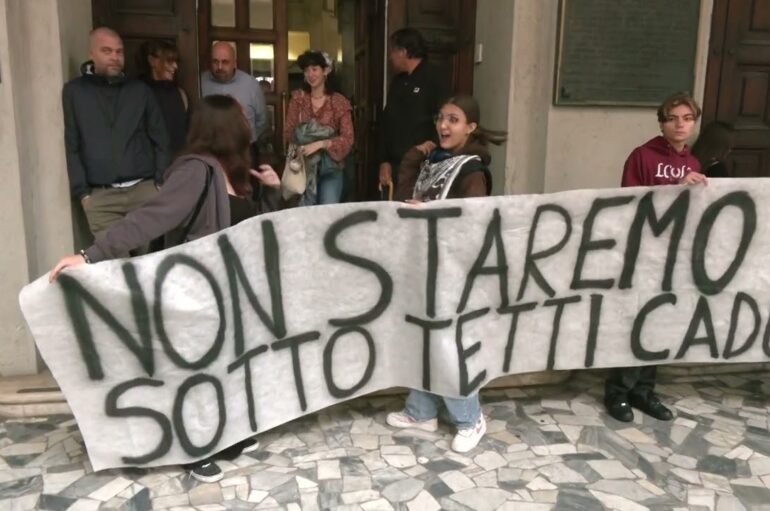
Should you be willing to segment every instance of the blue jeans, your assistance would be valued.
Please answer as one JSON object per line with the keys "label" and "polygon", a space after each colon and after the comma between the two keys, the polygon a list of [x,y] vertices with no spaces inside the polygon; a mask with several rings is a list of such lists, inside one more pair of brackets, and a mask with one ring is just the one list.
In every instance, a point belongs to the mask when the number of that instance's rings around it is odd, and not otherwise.
{"label": "blue jeans", "polygon": [[405,413],[416,421],[424,421],[438,417],[439,407],[443,401],[451,421],[458,429],[465,429],[473,427],[481,417],[481,408],[478,394],[463,398],[449,398],[418,390],[411,390],[406,400]]}
{"label": "blue jeans", "polygon": [[317,204],[336,204],[340,202],[342,195],[344,183],[344,174],[342,170],[336,170],[323,175],[319,175],[317,183]]}

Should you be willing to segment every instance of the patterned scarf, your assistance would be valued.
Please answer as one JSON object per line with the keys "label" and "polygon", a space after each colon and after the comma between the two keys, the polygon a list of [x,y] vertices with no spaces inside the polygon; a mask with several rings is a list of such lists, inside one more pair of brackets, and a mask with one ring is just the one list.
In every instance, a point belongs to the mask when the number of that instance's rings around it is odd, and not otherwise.
{"label": "patterned scarf", "polygon": [[413,194],[413,199],[425,202],[434,200],[445,199],[449,193],[452,185],[459,174],[463,166],[468,162],[475,159],[481,161],[481,157],[474,155],[461,155],[450,157],[437,162],[432,162],[428,158],[422,163]]}

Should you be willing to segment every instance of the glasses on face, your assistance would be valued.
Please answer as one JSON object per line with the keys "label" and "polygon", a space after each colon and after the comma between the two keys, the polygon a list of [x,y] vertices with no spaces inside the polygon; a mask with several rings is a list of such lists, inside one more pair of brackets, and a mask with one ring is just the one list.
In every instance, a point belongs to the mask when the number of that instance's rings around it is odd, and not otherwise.
{"label": "glasses on face", "polygon": [[442,114],[438,114],[434,116],[434,121],[437,125],[443,122],[446,122],[451,125],[455,125],[461,122],[462,120],[460,117],[454,114],[450,114],[446,116]]}

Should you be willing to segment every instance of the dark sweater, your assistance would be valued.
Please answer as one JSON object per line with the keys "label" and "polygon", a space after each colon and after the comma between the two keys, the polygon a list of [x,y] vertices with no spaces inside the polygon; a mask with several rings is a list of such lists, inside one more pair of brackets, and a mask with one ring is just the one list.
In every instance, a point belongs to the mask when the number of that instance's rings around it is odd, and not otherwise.
{"label": "dark sweater", "polygon": [[77,200],[89,194],[92,186],[103,186],[139,179],[153,179],[160,184],[164,171],[170,162],[168,138],[161,111],[150,88],[140,81],[120,77],[108,78],[93,74],[91,61],[81,66],[82,76],[72,80],[63,87],[62,96],[65,126],[65,142],[68,171],[72,197]]}
{"label": "dark sweater", "polygon": [[427,140],[437,140],[434,118],[443,102],[448,96],[448,91],[437,69],[424,60],[410,74],[402,73],[394,77],[388,92],[386,106],[383,112],[381,125],[379,131],[379,162],[389,162],[396,167],[410,148]]}
{"label": "dark sweater", "polygon": [[171,154],[176,155],[183,149],[188,130],[189,122],[189,115],[182,96],[183,92],[174,82],[165,80],[154,80],[144,76],[142,79],[150,88],[153,92],[156,100],[162,112],[169,139],[169,145]]}

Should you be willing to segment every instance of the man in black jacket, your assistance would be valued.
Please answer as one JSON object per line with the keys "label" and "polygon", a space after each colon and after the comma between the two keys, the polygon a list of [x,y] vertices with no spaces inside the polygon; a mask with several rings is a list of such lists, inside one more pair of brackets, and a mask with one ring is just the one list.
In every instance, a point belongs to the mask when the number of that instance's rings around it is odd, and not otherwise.
{"label": "man in black jacket", "polygon": [[65,124],[65,140],[67,164],[72,197],[81,203],[86,214],[92,234],[97,238],[113,223],[155,195],[162,179],[163,172],[170,163],[169,141],[161,111],[150,89],[143,82],[126,78],[123,72],[124,64],[123,44],[119,35],[109,28],[101,27],[92,31],[89,39],[91,60],[81,66],[82,76],[72,80],[65,85],[62,93]]}
{"label": "man in black jacket", "polygon": [[413,28],[403,28],[393,33],[389,40],[389,60],[395,75],[390,86],[379,132],[379,183],[384,186],[391,182],[397,185],[398,175],[398,168],[406,152],[413,147],[428,140],[437,141],[437,137],[434,118],[440,108],[449,95],[449,86],[441,78],[439,72],[425,60],[427,56],[426,44],[421,34]]}

